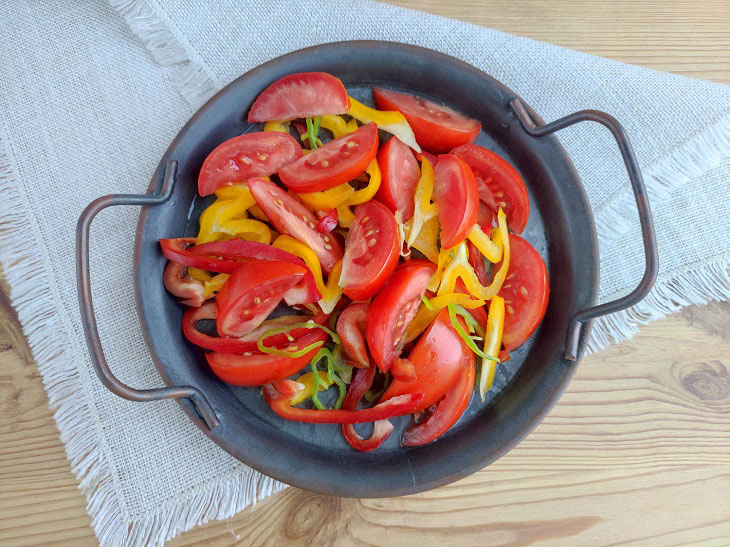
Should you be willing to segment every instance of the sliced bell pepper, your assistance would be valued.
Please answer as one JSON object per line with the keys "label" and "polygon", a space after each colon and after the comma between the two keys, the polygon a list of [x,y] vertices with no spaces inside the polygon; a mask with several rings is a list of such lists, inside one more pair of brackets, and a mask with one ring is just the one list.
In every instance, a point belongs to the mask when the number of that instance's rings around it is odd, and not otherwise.
{"label": "sliced bell pepper", "polygon": [[[313,372],[308,372],[298,377],[296,381],[304,385],[304,389],[296,394],[291,401],[291,405],[294,406],[300,404],[313,395],[314,391],[314,376]],[[319,382],[318,383],[318,391],[325,391],[335,382],[329,381],[327,373],[324,371],[318,371]]]}
{"label": "sliced bell pepper", "polygon": [[347,113],[351,116],[364,124],[374,122],[378,125],[378,128],[384,131],[396,136],[404,143],[418,152],[422,150],[416,141],[414,133],[405,117],[401,112],[395,111],[380,111],[369,107],[350,97],[350,108]]}
{"label": "sliced bell pepper", "polygon": [[355,131],[358,129],[357,123],[353,120],[350,121],[353,123],[346,122],[341,116],[335,115],[323,115],[321,118],[320,126],[325,129],[329,130],[333,134],[333,138],[338,138]]}
{"label": "sliced bell pepper", "polygon": [[[498,296],[494,296],[491,301],[488,315],[487,326],[484,339],[484,347],[483,351],[486,355],[497,358],[499,357],[502,344],[502,340],[504,324],[505,308],[504,298]],[[479,383],[479,391],[482,402],[485,400],[485,394],[492,386],[497,365],[497,361],[491,359],[483,358],[482,361]]]}
{"label": "sliced bell pepper", "polygon": [[[264,222],[268,222],[268,218],[257,203],[248,209],[248,212],[255,218]],[[272,234],[272,239],[274,239],[274,232],[275,231],[271,230]]]}
{"label": "sliced bell pepper", "polygon": [[350,424],[368,422],[373,422],[383,419],[409,414],[415,410],[423,402],[424,393],[415,393],[397,396],[390,399],[371,408],[359,410],[320,410],[296,408],[291,406],[291,402],[295,395],[303,389],[303,385],[291,380],[275,380],[264,386],[264,399],[274,412],[280,417],[295,421],[311,423],[331,423]]}
{"label": "sliced bell pepper", "polygon": [[319,192],[305,193],[298,194],[299,198],[306,204],[316,210],[322,211],[326,211],[337,208],[355,193],[355,189],[347,182],[324,191]]}
{"label": "sliced bell pepper", "polygon": [[349,228],[354,220],[355,216],[349,206],[343,204],[337,207],[339,223],[343,228]]}
{"label": "sliced bell pepper", "polygon": [[246,218],[246,211],[256,203],[246,185],[238,185],[221,188],[218,192],[218,199],[200,214],[200,228],[197,239],[199,243],[221,240],[225,234],[267,244],[271,241],[271,233],[268,227],[260,221]]}
{"label": "sliced bell pepper", "polygon": [[434,180],[434,173],[432,164],[428,159],[421,155],[421,175],[417,184],[414,196],[415,207],[410,231],[408,236],[407,243],[409,247],[414,246],[423,226],[431,219],[436,217],[437,213],[435,204],[431,203],[431,199],[433,194]]}
{"label": "sliced bell pepper", "polygon": [[[223,200],[242,199],[251,204],[250,206],[256,203],[246,184],[233,184],[231,185],[224,185],[216,190],[215,194],[218,200]],[[268,180],[270,180],[269,177],[262,177]]]}
{"label": "sliced bell pepper", "polygon": [[341,299],[343,291],[339,285],[339,281],[342,270],[342,260],[338,260],[329,273],[325,289],[322,293],[322,297],[319,301],[320,308],[326,313],[331,313]]}
{"label": "sliced bell pepper", "polygon": [[282,120],[276,120],[270,121],[265,123],[264,131],[278,131],[283,132],[288,134],[289,132],[290,121]]}
{"label": "sliced bell pepper", "polygon": [[229,274],[221,273],[212,277],[211,279],[204,282],[205,290],[205,295],[209,296],[220,291],[220,290],[225,283],[229,277]]}
{"label": "sliced bell pepper", "polygon": [[434,216],[423,224],[416,238],[409,246],[418,250],[432,262],[438,265],[439,254],[438,243],[439,225],[438,218]]}
{"label": "sliced bell pepper", "polygon": [[438,289],[441,282],[445,267],[448,265],[452,258],[453,251],[450,249],[440,248],[436,270],[429,281],[427,288],[430,292],[436,292]]}
{"label": "sliced bell pepper", "polygon": [[363,188],[354,192],[344,203],[349,206],[364,203],[371,200],[375,195],[380,187],[382,176],[377,159],[373,159],[366,169],[365,172],[369,174],[370,178],[368,184]]}
{"label": "sliced bell pepper", "polygon": [[482,285],[477,278],[473,268],[469,263],[466,244],[462,242],[456,248],[455,256],[444,270],[439,288],[438,294],[454,292],[457,278],[461,278],[470,294],[475,297],[485,300],[490,299],[498,293],[504,281],[509,265],[509,239],[505,215],[501,208],[498,214],[499,228],[495,235],[495,243],[503,248],[503,256],[502,265],[496,274],[492,283],[486,287]]}
{"label": "sliced bell pepper", "polygon": [[477,223],[472,229],[467,236],[469,240],[482,254],[488,260],[493,263],[497,263],[501,260],[502,250],[482,229]]}
{"label": "sliced bell pepper", "polygon": [[187,274],[191,276],[192,278],[204,283],[208,282],[214,277],[204,270],[192,267],[188,267]]}
{"label": "sliced bell pepper", "polygon": [[[373,431],[371,435],[368,439],[363,439],[355,430],[354,425],[350,424],[344,424],[341,426],[343,435],[348,443],[357,450],[365,452],[374,450],[380,446],[389,436],[393,430],[393,425],[386,419],[382,419],[374,423]],[[377,369],[374,366],[367,369],[359,369],[356,373],[348,390],[342,408],[345,410],[355,410],[361,398],[370,388]]]}

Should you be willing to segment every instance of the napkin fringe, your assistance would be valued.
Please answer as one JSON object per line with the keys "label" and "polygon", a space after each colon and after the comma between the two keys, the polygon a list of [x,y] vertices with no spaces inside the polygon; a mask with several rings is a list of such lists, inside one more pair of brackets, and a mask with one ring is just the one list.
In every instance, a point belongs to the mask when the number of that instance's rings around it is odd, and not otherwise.
{"label": "napkin fringe", "polygon": [[594,323],[586,349],[587,354],[606,349],[609,345],[633,338],[639,331],[639,327],[677,312],[690,305],[702,305],[712,301],[725,301],[730,299],[730,256],[726,255],[686,270],[674,276],[659,280],[646,298],[632,308],[599,318]]}
{"label": "napkin fringe", "polygon": [[[721,117],[713,124],[689,139],[681,146],[673,151],[644,172],[644,176],[648,194],[653,205],[670,197],[674,191],[717,166],[724,160],[730,147],[730,114]],[[626,187],[605,206],[597,210],[595,214],[611,221],[601,223],[601,228],[598,235],[599,243],[607,246],[634,227],[635,223],[631,220],[636,210],[635,200],[632,192]]]}
{"label": "napkin fringe", "polygon": [[198,108],[220,89],[211,74],[199,60],[194,60],[190,52],[175,35],[169,23],[145,0],[108,0],[111,7],[121,15],[133,33],[140,39],[147,50],[158,63],[164,66],[181,65],[180,70],[171,76],[171,82],[184,99],[194,108]]}

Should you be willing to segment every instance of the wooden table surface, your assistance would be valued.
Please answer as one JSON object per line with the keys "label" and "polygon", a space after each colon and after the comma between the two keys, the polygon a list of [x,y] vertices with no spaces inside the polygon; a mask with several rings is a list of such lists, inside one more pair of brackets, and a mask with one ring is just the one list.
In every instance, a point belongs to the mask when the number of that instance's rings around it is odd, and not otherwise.
{"label": "wooden table surface", "polygon": [[[486,469],[452,485],[421,494],[392,499],[362,500],[332,498],[291,488],[226,521],[200,526],[171,541],[169,545],[216,544],[374,544],[383,545],[500,544],[609,545],[625,543],[640,545],[730,545],[730,303],[693,307],[643,328],[636,338],[584,359],[565,395],[540,426],[516,448]],[[730,83],[730,2],[724,0],[687,2],[586,0],[562,1],[393,0],[395,4],[444,15],[627,62],[689,76]],[[76,479],[71,474],[37,369],[5,296],[0,296],[0,545],[34,545],[43,544],[92,545],[96,542]]]}

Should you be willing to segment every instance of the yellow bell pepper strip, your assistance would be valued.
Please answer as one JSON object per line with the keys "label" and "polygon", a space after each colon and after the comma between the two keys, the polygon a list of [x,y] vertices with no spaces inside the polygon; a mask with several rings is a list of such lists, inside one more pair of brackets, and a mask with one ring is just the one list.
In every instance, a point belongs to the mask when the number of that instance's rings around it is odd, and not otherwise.
{"label": "yellow bell pepper strip", "polygon": [[[296,379],[296,381],[304,385],[304,389],[296,394],[291,401],[291,405],[293,406],[301,403],[312,396],[314,388],[314,374],[311,372],[307,372]],[[326,391],[334,382],[329,381],[327,373],[324,371],[318,371],[319,380],[318,391]]]}
{"label": "yellow bell pepper strip", "polygon": [[337,261],[330,272],[327,283],[325,284],[320,263],[314,252],[307,246],[299,241],[288,235],[283,234],[277,237],[272,246],[288,252],[302,259],[313,274],[316,286],[322,296],[319,302],[320,307],[324,313],[331,313],[342,295],[342,289],[338,286],[339,278],[341,274],[342,266],[342,261]]}
{"label": "yellow bell pepper strip", "polygon": [[343,204],[337,207],[339,224],[344,228],[349,228],[354,220],[355,216],[349,206]]}
{"label": "yellow bell pepper strip", "polygon": [[[256,203],[247,185],[248,184],[232,184],[220,187],[215,193],[216,197],[221,200],[238,199],[244,199],[247,203],[251,203],[251,206],[255,206]],[[269,181],[270,181],[270,177],[261,177]]]}
{"label": "yellow bell pepper strip", "polygon": [[316,210],[323,211],[328,211],[338,207],[354,194],[355,190],[349,183],[344,183],[324,191],[298,194],[301,200],[307,205]]}
{"label": "yellow bell pepper strip", "polygon": [[421,164],[421,175],[417,184],[414,196],[415,205],[411,228],[407,242],[407,246],[411,247],[417,239],[424,224],[432,218],[436,217],[436,206],[431,201],[434,184],[434,172],[431,163],[424,157],[422,157]]}
{"label": "yellow bell pepper strip", "polygon": [[243,237],[243,238],[268,244],[272,238],[268,226],[258,221],[246,218],[246,211],[256,203],[247,186],[243,185],[224,186],[216,192],[218,199],[202,212],[200,219],[200,229],[197,239],[198,244],[224,239],[224,235]]}
{"label": "yellow bell pepper strip", "polygon": [[428,283],[427,289],[432,292],[436,292],[440,286],[444,270],[444,268],[448,265],[452,258],[453,250],[450,249],[440,248],[437,263],[437,268]]}
{"label": "yellow bell pepper strip", "polygon": [[427,259],[438,265],[439,254],[438,243],[439,225],[438,218],[434,216],[423,224],[415,240],[411,243],[410,247],[414,248],[421,252]]}
{"label": "yellow bell pepper strip", "polygon": [[449,305],[460,305],[467,309],[472,309],[480,307],[485,304],[485,300],[474,299],[469,295],[461,293],[448,293],[439,295],[428,300],[428,305],[425,301],[421,304],[416,315],[409,325],[403,337],[403,344],[407,343],[413,340],[421,334],[433,321],[440,310]]}
{"label": "yellow bell pepper strip", "polygon": [[221,273],[217,275],[204,282],[204,293],[206,297],[207,297],[215,293],[219,292],[222,287],[225,283],[229,277],[229,274]]}
{"label": "yellow bell pepper strip", "polygon": [[498,357],[502,342],[504,324],[505,308],[504,299],[499,296],[494,296],[491,302],[487,322],[487,326],[484,341],[483,352],[490,358],[483,358],[482,361],[479,383],[479,392],[483,403],[485,399],[485,393],[492,387],[497,364],[499,361]]}
{"label": "yellow bell pepper strip", "polygon": [[322,115],[320,123],[321,127],[328,130],[333,134],[333,138],[338,138],[355,131],[358,128],[356,122],[354,124],[348,124],[341,116],[335,115]]}
{"label": "yellow bell pepper strip", "polygon": [[375,195],[380,187],[382,176],[377,159],[373,159],[364,172],[369,173],[370,179],[366,187],[355,191],[345,202],[346,205],[355,205],[364,203],[372,199]]}
{"label": "yellow bell pepper strip", "polygon": [[272,121],[266,122],[264,129],[265,132],[274,131],[284,132],[288,134],[289,132],[290,121],[282,120]]}
{"label": "yellow bell pepper strip", "polygon": [[262,209],[256,204],[248,209],[248,212],[255,218],[264,222],[268,222],[268,219]]}
{"label": "yellow bell pepper strip", "polygon": [[439,294],[453,292],[457,278],[461,278],[470,294],[476,298],[487,300],[498,294],[505,279],[509,265],[510,251],[505,212],[500,208],[498,214],[499,229],[495,235],[495,243],[503,248],[502,265],[494,277],[492,283],[487,287],[483,286],[478,280],[474,271],[468,261],[468,256],[465,242],[460,243],[456,248],[455,256],[444,270],[439,288]]}
{"label": "yellow bell pepper strip", "polygon": [[396,111],[380,111],[369,107],[350,97],[350,108],[347,113],[354,118],[363,123],[375,122],[381,130],[392,134],[396,136],[404,143],[418,152],[422,150],[416,141],[414,134],[404,115]]}
{"label": "yellow bell pepper strip", "polygon": [[469,233],[467,237],[481,253],[485,257],[492,263],[496,263],[500,261],[502,255],[502,251],[501,247],[492,241],[490,237],[486,234],[478,224],[476,224]]}

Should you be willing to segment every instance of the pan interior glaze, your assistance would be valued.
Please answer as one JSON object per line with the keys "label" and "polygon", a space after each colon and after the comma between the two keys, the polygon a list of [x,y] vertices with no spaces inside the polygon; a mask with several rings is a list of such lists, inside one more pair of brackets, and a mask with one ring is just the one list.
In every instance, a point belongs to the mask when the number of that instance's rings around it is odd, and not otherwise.
{"label": "pan interior glaze", "polygon": [[[230,84],[207,103],[180,132],[161,161],[150,187],[157,187],[167,158],[179,160],[178,180],[172,198],[165,204],[141,211],[136,244],[136,294],[142,327],[153,359],[167,384],[197,386],[207,396],[222,424],[209,432],[188,400],[181,400],[182,408],[211,439],[247,465],[288,484],[327,494],[357,497],[376,497],[402,495],[430,489],[469,475],[499,457],[524,437],[553,405],[569,381],[576,365],[562,358],[567,330],[574,312],[594,304],[597,292],[598,251],[591,211],[576,172],[555,137],[532,138],[524,132],[507,104],[516,94],[482,72],[451,57],[414,46],[381,42],[342,42],[297,51],[260,66]],[[484,129],[476,142],[506,157],[522,174],[530,192],[531,214],[524,235],[546,259],[550,276],[550,302],[543,323],[534,336],[505,364],[500,366],[486,405],[475,395],[468,410],[455,427],[433,444],[412,449],[399,446],[400,433],[409,420],[405,417],[393,420],[396,430],[381,448],[372,453],[357,453],[346,444],[337,425],[313,425],[285,421],[272,414],[256,388],[238,388],[221,383],[209,370],[200,353],[183,338],[180,325],[183,310],[161,285],[165,261],[159,252],[158,239],[197,234],[197,215],[208,202],[197,197],[197,174],[207,154],[219,143],[238,134],[262,129],[246,122],[247,109],[261,90],[287,73],[324,70],[341,78],[351,95],[372,105],[370,90],[374,84],[413,93],[450,105],[481,121]]]}

